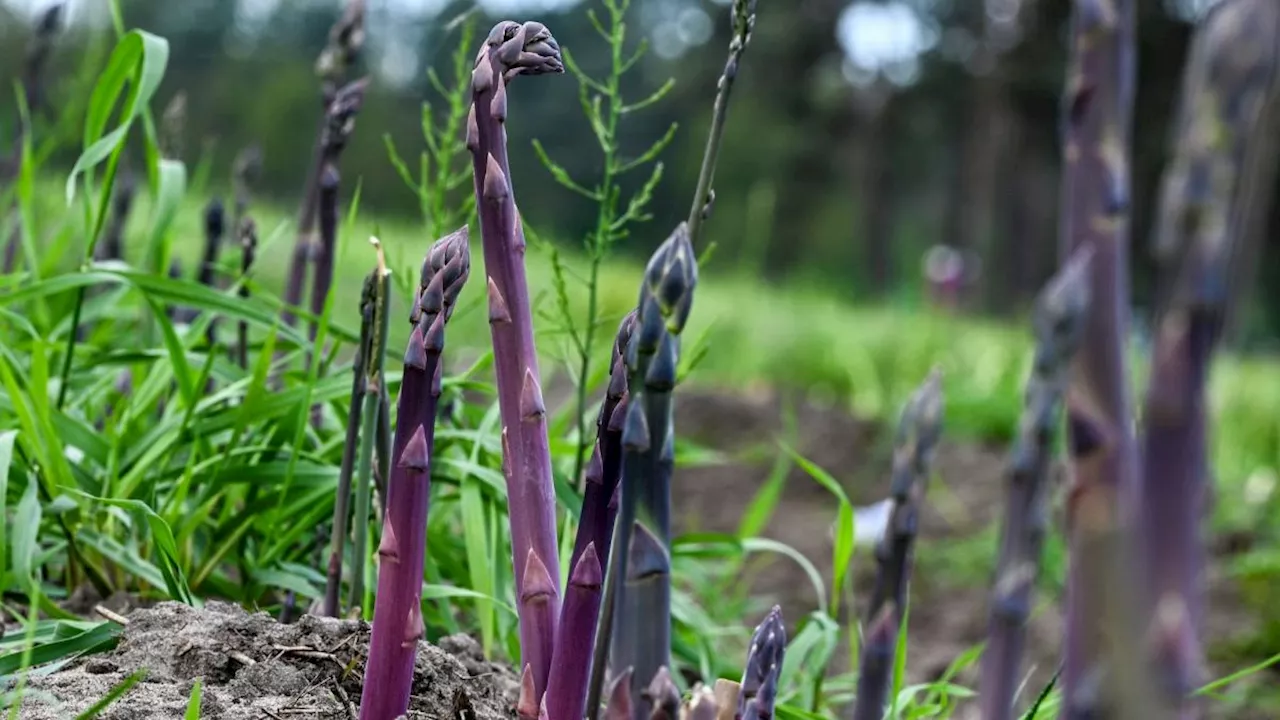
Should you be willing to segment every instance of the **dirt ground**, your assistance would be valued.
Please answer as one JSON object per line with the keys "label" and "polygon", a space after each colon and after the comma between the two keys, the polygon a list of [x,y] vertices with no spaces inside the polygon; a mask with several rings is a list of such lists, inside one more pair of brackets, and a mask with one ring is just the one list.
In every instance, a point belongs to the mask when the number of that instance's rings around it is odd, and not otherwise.
{"label": "dirt ground", "polygon": [[[992,528],[1002,510],[1004,449],[944,440],[935,462],[938,483],[930,487],[917,544],[917,569],[911,587],[909,682],[938,678],[959,655],[984,639],[987,629],[988,588],[985,579],[938,578],[920,570],[938,550]],[[835,476],[855,505],[871,504],[886,497],[891,445],[890,429],[855,419],[845,412],[802,405],[796,409],[796,451]],[[773,392],[763,391],[732,394],[695,392],[677,393],[676,424],[681,435],[734,458],[781,438],[781,401]],[[677,521],[685,530],[733,532],[755,491],[767,478],[772,460],[755,463],[736,462],[676,471],[675,486]],[[778,508],[763,534],[792,546],[814,562],[830,583],[831,533],[837,510],[831,494],[797,468],[792,468]],[[1212,639],[1209,650],[1247,634],[1257,623],[1217,564],[1210,568],[1210,612],[1205,637]],[[795,563],[778,559],[755,579],[753,592],[781,604],[788,618],[800,618],[817,607],[811,586]],[[1028,687],[1033,694],[1049,680],[1057,662],[1063,619],[1053,603],[1044,603],[1031,622],[1028,659],[1034,669]],[[875,572],[870,546],[856,550],[854,585],[868,590]],[[1239,669],[1240,665],[1216,666],[1211,663],[1208,676],[1216,678]],[[1251,714],[1238,709],[1229,715],[1236,720],[1272,718],[1274,713]],[[867,599],[862,591],[854,608],[860,610]],[[1279,678],[1274,674],[1261,680],[1274,683]],[[994,539],[989,557],[994,564]]]}
{"label": "dirt ground", "polygon": [[[148,668],[147,677],[98,716],[103,720],[171,720],[183,717],[196,678],[203,678],[201,720],[355,719],[370,634],[367,623],[305,616],[296,624],[282,625],[264,613],[250,614],[236,606],[212,601],[201,611],[178,603],[168,602],[129,613],[123,637],[115,651],[87,658],[60,672],[31,680],[21,718],[25,720],[66,720],[85,710],[136,669]],[[495,720],[513,717],[519,681],[507,668],[484,661],[478,644],[464,636],[445,637],[440,647],[420,642],[409,719],[468,718]],[[471,715],[462,712],[469,703]]]}

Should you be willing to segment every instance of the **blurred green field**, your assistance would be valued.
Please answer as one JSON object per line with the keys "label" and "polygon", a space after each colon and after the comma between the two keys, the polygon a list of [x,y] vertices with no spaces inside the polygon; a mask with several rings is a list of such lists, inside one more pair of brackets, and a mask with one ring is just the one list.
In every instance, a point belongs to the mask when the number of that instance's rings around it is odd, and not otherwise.
{"label": "blurred green field", "polygon": [[[689,382],[734,393],[763,388],[801,393],[809,403],[844,407],[861,417],[890,419],[912,388],[936,365],[944,370],[949,434],[987,443],[1002,443],[1012,435],[1020,408],[1022,387],[1030,367],[1029,327],[944,314],[926,309],[853,306],[825,287],[771,286],[739,273],[719,272],[715,255],[704,268],[686,338],[685,358],[699,356]],[[1221,357],[1212,377],[1213,457],[1219,493],[1213,509],[1218,528],[1261,530],[1280,507],[1274,491],[1280,448],[1280,367],[1273,358]],[[355,330],[358,287],[375,260],[366,238],[377,233],[387,249],[403,308],[421,259],[433,239],[413,220],[374,218],[357,212],[341,231],[333,324]],[[559,327],[551,248],[536,238],[536,226],[531,226],[528,269],[538,320],[544,375],[569,373],[567,342]],[[280,295],[294,239],[292,210],[259,204],[251,209],[260,229],[259,263],[253,282],[262,291]],[[614,256],[602,263],[599,290],[603,327],[595,334],[596,358],[605,358],[617,319],[634,305],[642,266],[629,258]],[[483,315],[483,284],[473,281],[464,289],[457,314],[449,329],[450,353],[465,360],[487,350],[490,336]],[[173,227],[172,247],[191,277],[201,249],[201,204],[190,200],[183,205]],[[584,284],[570,275],[564,289],[575,318],[582,318],[586,299]],[[557,254],[571,272],[586,272],[586,259],[561,243]],[[1135,394],[1145,389],[1146,356],[1134,349]],[[478,234],[473,233],[473,278],[484,276]],[[230,274],[238,267],[238,250],[227,246],[220,261]],[[665,229],[649,226],[647,240],[655,247],[665,236]],[[402,341],[408,326],[393,322],[392,348]],[[141,198],[133,222],[143,226],[150,210]],[[144,239],[135,232],[129,236],[134,251]],[[46,199],[61,199],[57,191],[42,193]],[[730,256],[731,247],[715,250]]]}

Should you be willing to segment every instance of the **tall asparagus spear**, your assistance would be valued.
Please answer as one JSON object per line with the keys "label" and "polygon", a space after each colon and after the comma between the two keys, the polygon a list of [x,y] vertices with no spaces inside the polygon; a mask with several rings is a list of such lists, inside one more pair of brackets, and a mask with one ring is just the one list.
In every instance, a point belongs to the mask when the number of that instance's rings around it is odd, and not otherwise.
{"label": "tall asparagus spear", "polygon": [[[203,256],[197,275],[199,282],[206,287],[217,288],[216,270],[217,261],[225,231],[225,215],[223,206],[220,200],[213,198],[206,207],[204,219],[205,241]],[[211,347],[215,344],[217,335],[216,318],[210,321],[206,333],[208,343]]]}
{"label": "tall asparagus spear", "polygon": [[1172,163],[1165,176],[1156,241],[1168,297],[1157,326],[1144,414],[1144,467],[1140,521],[1147,591],[1145,608],[1159,685],[1182,719],[1198,717],[1201,709],[1190,693],[1202,682],[1203,574],[1205,558],[1201,531],[1208,483],[1206,388],[1211,362],[1244,268],[1238,261],[1258,239],[1276,177],[1277,133],[1280,129],[1280,6],[1265,0],[1229,0],[1212,8],[1197,30],[1186,70]]}
{"label": "tall asparagus spear", "polygon": [[[1070,553],[1063,676],[1064,717],[1076,717],[1094,711],[1099,697],[1090,678],[1102,677],[1105,649],[1102,619],[1108,606],[1107,593],[1126,594],[1097,580],[1107,577],[1124,578],[1121,533],[1133,511],[1137,474],[1125,349],[1130,324],[1128,218],[1131,199],[1129,160],[1135,73],[1135,0],[1075,0],[1070,36],[1071,50],[1063,107],[1064,169],[1060,242],[1064,258],[1082,246],[1093,247],[1089,286],[1090,306],[1079,350],[1073,359],[1067,395],[1070,484],[1067,519]],[[1116,567],[1089,567],[1091,561]]]}
{"label": "tall asparagus spear", "polygon": [[[697,279],[697,264],[685,223],[681,223],[650,259],[642,284],[635,324],[625,355],[630,393],[623,425],[623,481],[617,533],[609,562],[610,587],[605,597],[613,612],[601,617],[612,622],[612,631],[597,639],[597,644],[611,642],[611,662],[615,668],[632,667],[630,692],[634,718],[649,715],[650,707],[642,692],[661,667],[670,665],[670,485],[674,456],[674,436],[670,398],[676,384],[680,335],[691,311]],[[602,665],[599,651],[595,663]]]}
{"label": "tall asparagus spear", "polygon": [[1006,506],[990,614],[989,640],[982,658],[980,694],[983,720],[1012,720],[1034,583],[1038,576],[1044,539],[1048,528],[1052,442],[1060,424],[1061,406],[1068,366],[1076,350],[1088,308],[1088,277],[1091,254],[1087,247],[1074,256],[1040,296],[1035,317],[1036,350],[1031,375],[1026,385],[1024,408],[1006,471]]}
{"label": "tall asparagus spear", "polygon": [[[238,225],[239,239],[242,251],[241,260],[241,274],[247,277],[253,267],[256,258],[257,242],[257,230],[255,221],[250,217],[244,216]],[[241,320],[238,325],[238,336],[237,345],[238,363],[242,369],[246,369],[248,365],[248,324],[246,320]],[[247,282],[242,282],[239,289],[239,296],[243,299],[250,298],[250,290]]]}
{"label": "tall asparagus spear", "polygon": [[[290,266],[284,299],[287,307],[295,307],[301,303],[313,245],[321,175],[334,154],[326,135],[332,132],[334,103],[355,84],[340,89],[348,70],[357,60],[364,44],[365,0],[348,0],[343,13],[331,28],[327,45],[317,58],[316,73],[320,80],[322,113],[310,167],[303,186],[303,195],[297,221],[297,234]],[[286,310],[285,319],[291,326],[294,322],[294,315]],[[360,108],[357,101],[355,111]]]}
{"label": "tall asparagus spear", "polygon": [[[530,666],[535,688],[535,704],[544,692],[550,669],[560,602],[554,486],[524,257],[526,247],[511,180],[506,146],[507,84],[518,75],[563,74],[559,45],[541,23],[504,21],[494,26],[477,56],[471,82],[473,101],[468,119],[467,146],[473,157],[474,188],[479,208],[488,290],[489,315],[503,437],[503,452],[509,502],[514,571],[520,607],[521,666]],[[526,579],[525,567],[545,569],[546,577]]]}
{"label": "tall asparagus spear", "polygon": [[414,327],[406,350],[404,370],[398,401],[395,447],[400,448],[391,476],[381,543],[378,550],[380,562],[372,635],[360,708],[360,720],[389,720],[407,712],[417,644],[424,630],[421,612],[421,594],[429,504],[430,460],[436,410],[440,393],[445,327],[469,274],[470,258],[465,234],[455,233],[434,243],[428,259],[433,271],[428,288],[418,299],[423,319]]}
{"label": "tall asparagus spear", "polygon": [[880,720],[884,711],[897,635],[904,616],[920,505],[926,488],[934,451],[941,435],[943,418],[943,399],[940,374],[935,369],[907,402],[900,418],[895,441],[891,482],[892,509],[884,536],[876,547],[877,573],[873,596],[866,615],[869,631],[862,651],[854,716],[855,720]]}

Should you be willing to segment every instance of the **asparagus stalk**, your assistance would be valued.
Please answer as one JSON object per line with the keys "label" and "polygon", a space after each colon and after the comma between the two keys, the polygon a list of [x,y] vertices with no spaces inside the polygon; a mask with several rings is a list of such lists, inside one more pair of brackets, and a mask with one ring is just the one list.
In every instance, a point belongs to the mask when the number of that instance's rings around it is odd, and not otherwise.
{"label": "asparagus stalk", "polygon": [[[318,332],[319,317],[323,312],[333,281],[339,211],[340,173],[332,163],[325,167],[320,179],[319,208],[320,242],[314,247],[315,253],[313,257],[315,274],[311,288],[310,309],[313,317],[308,327],[308,339],[311,346],[310,353],[313,359],[322,354],[322,348],[314,347]],[[323,419],[322,405],[318,403],[311,407],[311,421],[313,427],[320,428]]]}
{"label": "asparagus stalk", "polygon": [[549,717],[578,720],[584,717],[587,685],[591,666],[592,650],[600,604],[603,573],[594,542],[589,542],[581,556],[572,566],[553,654],[553,662],[548,682],[548,689],[544,697]]}
{"label": "asparagus stalk", "polygon": [[[241,221],[239,227],[239,237],[242,250],[241,261],[241,272],[246,279],[254,265],[257,246],[257,231],[256,224],[252,218],[246,216]],[[237,343],[238,363],[243,370],[248,368],[248,322],[242,319],[238,324],[238,339]],[[250,290],[247,282],[242,282],[239,289],[239,296],[246,301],[250,296]]]}
{"label": "asparagus stalk", "polygon": [[348,84],[335,92],[327,105],[324,124],[320,133],[318,161],[309,178],[298,223],[298,238],[294,248],[286,284],[284,321],[292,326],[297,318],[291,309],[301,304],[309,264],[318,256],[314,234],[324,179],[331,171],[336,172],[337,162],[354,129],[356,116],[361,109],[369,78],[362,78]]}
{"label": "asparagus stalk", "polygon": [[1180,718],[1197,718],[1202,709],[1190,693],[1203,682],[1201,633],[1204,614],[1202,521],[1208,488],[1206,386],[1212,357],[1231,310],[1232,288],[1242,282],[1240,256],[1247,256],[1276,175],[1276,131],[1280,117],[1280,10],[1273,1],[1231,0],[1213,8],[1196,31],[1184,81],[1178,131],[1161,198],[1157,243],[1167,285],[1166,305],[1157,323],[1151,373],[1144,409],[1144,473],[1141,480],[1140,523],[1147,594],[1144,600],[1159,687]]}
{"label": "asparagus stalk", "polygon": [[780,607],[775,605],[753,634],[738,696],[736,717],[742,720],[768,720],[773,717],[779,678],[785,654],[787,638]]}
{"label": "asparagus stalk", "polygon": [[701,224],[708,216],[714,200],[712,184],[727,115],[728,102],[732,88],[737,76],[741,59],[751,38],[755,22],[756,0],[733,0],[732,13],[733,30],[726,62],[717,86],[717,95],[714,102],[711,128],[706,145],[696,189],[688,220],[689,235],[692,243],[696,244],[700,234]]}
{"label": "asparagus stalk", "polygon": [[675,386],[678,361],[678,338],[690,313],[697,280],[696,262],[685,223],[681,223],[650,259],[641,288],[635,324],[625,355],[631,393],[623,423],[623,476],[618,534],[612,546],[605,600],[611,610],[601,618],[611,623],[598,632],[593,686],[587,707],[602,676],[604,643],[610,643],[613,665],[633,668],[630,692],[634,718],[647,713],[647,701],[642,697],[646,678],[652,678],[660,667],[669,665],[670,639],[670,482],[674,456],[674,438],[671,414],[671,393]]}
{"label": "asparagus stalk", "polygon": [[1102,623],[1107,587],[1087,579],[1095,571],[1123,578],[1123,571],[1084,567],[1091,557],[1110,564],[1124,561],[1101,548],[1108,545],[1127,546],[1116,539],[1132,510],[1136,484],[1136,453],[1131,421],[1130,392],[1124,354],[1130,319],[1129,301],[1128,218],[1130,199],[1129,159],[1135,72],[1135,0],[1119,0],[1103,5],[1091,0],[1075,0],[1071,32],[1071,53],[1064,104],[1064,172],[1061,227],[1063,257],[1086,245],[1094,250],[1089,279],[1090,306],[1079,350],[1073,359],[1066,398],[1071,482],[1067,514],[1070,553],[1063,676],[1065,717],[1077,717],[1093,711],[1088,676],[1099,676],[1104,653]]}
{"label": "asparagus stalk", "polygon": [[924,495],[934,452],[941,435],[943,416],[943,399],[940,373],[935,369],[906,403],[897,428],[891,476],[891,514],[883,537],[875,549],[878,570],[872,598],[866,615],[869,628],[862,652],[854,720],[880,720],[884,712],[897,636],[907,602],[909,580],[918,525],[919,507]]}
{"label": "asparagus stalk", "polygon": [[380,266],[365,277],[360,302],[361,319],[360,338],[354,355],[350,400],[331,534],[331,551],[327,568],[326,589],[320,613],[327,617],[337,617],[340,611],[339,604],[343,557],[350,513],[351,485],[360,433],[365,387],[367,383],[365,367],[369,357],[369,345],[373,332],[377,288],[382,270]]}
{"label": "asparagus stalk", "polygon": [[[524,267],[525,240],[515,202],[506,147],[507,84],[518,75],[558,74],[564,71],[558,44],[541,23],[504,21],[494,26],[477,56],[471,82],[473,100],[468,119],[467,146],[473,157],[474,187],[479,210],[487,279],[489,313],[502,431],[504,464],[509,500],[514,573],[519,598],[537,598],[538,612],[527,612],[522,602],[520,617],[522,665],[531,667],[537,699],[545,692],[559,611],[559,579],[554,488],[527,279]],[[539,580],[526,582],[525,572],[531,553],[546,571],[549,593],[542,598]]]}
{"label": "asparagus stalk", "polygon": [[[599,555],[608,557],[617,507],[610,504],[619,486],[622,461],[622,422],[625,417],[627,373],[624,354],[635,324],[636,312],[632,311],[626,315],[620,323],[612,350],[610,380],[597,421],[597,439],[585,475],[586,484],[570,567],[575,567],[588,545],[594,545]],[[561,622],[567,621],[569,613],[567,607],[562,611]]]}
{"label": "asparagus stalk", "polygon": [[237,155],[233,163],[232,172],[232,179],[234,198],[234,206],[232,227],[237,229],[241,228],[251,201],[252,187],[260,175],[263,158],[261,148],[255,144],[242,149]]}
{"label": "asparagus stalk", "polygon": [[[198,279],[201,284],[210,288],[217,288],[217,282],[215,273],[217,260],[225,229],[224,209],[220,200],[214,198],[206,205],[204,219],[205,241],[202,261],[198,274]],[[208,342],[211,347],[216,343],[216,318],[210,321],[206,333]]]}
{"label": "asparagus stalk", "polygon": [[1006,505],[990,614],[989,640],[981,662],[981,703],[983,720],[1012,720],[1033,589],[1038,576],[1044,540],[1049,520],[1049,498],[1053,439],[1061,420],[1061,404],[1067,380],[1067,370],[1079,343],[1088,307],[1088,277],[1091,252],[1086,248],[1078,252],[1041,294],[1035,317],[1036,351],[1024,398],[1024,408],[1006,471]]}
{"label": "asparagus stalk", "polygon": [[361,704],[360,720],[389,720],[407,712],[417,643],[424,630],[421,612],[421,594],[430,486],[429,458],[434,430],[434,420],[441,389],[441,357],[444,347],[445,327],[469,274],[470,258],[465,233],[454,233],[434,243],[428,258],[434,270],[427,291],[417,300],[424,314],[410,335],[398,401],[395,446],[400,449],[391,475],[381,543],[378,550],[380,561],[372,634]]}
{"label": "asparagus stalk", "polygon": [[[322,115],[309,169],[304,182],[303,195],[297,222],[297,233],[287,280],[285,298],[286,308],[296,307],[301,303],[312,249],[319,195],[320,179],[326,165],[335,158],[327,137],[333,126],[333,107],[338,98],[352,86],[338,90],[349,67],[357,61],[365,39],[364,26],[365,0],[349,0],[342,15],[331,28],[328,43],[317,58],[316,73],[320,79]],[[288,324],[294,325],[294,315],[286,309],[284,317]]]}
{"label": "asparagus stalk", "polygon": [[[374,446],[379,446],[378,427],[381,421],[380,406],[386,395],[384,370],[385,350],[389,329],[389,316],[391,291],[390,276],[382,246],[376,237],[370,240],[376,250],[381,281],[376,285],[373,302],[373,320],[364,370],[367,374],[364,397],[363,424],[357,481],[355,489],[354,560],[351,605],[356,608],[364,608],[364,580],[367,555],[365,550],[370,512],[370,483],[372,471]],[[430,422],[434,428],[435,413],[431,413],[422,423]]]}

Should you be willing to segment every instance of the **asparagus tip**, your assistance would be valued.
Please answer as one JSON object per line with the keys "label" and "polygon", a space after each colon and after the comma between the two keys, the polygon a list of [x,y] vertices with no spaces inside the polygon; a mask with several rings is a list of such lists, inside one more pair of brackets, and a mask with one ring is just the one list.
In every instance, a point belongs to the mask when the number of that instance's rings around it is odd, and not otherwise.
{"label": "asparagus tip", "polygon": [[630,693],[630,681],[633,669],[629,667],[618,675],[611,687],[606,708],[606,720],[630,720],[632,713],[632,699]]}
{"label": "asparagus tip", "polygon": [[534,549],[530,547],[526,560],[521,591],[521,603],[528,603],[539,600],[545,600],[555,596],[557,591],[551,580],[547,567]]}
{"label": "asparagus tip", "polygon": [[569,583],[573,586],[585,589],[599,589],[603,582],[603,573],[594,541],[590,541],[587,545],[571,573]]}
{"label": "asparagus tip", "polygon": [[537,720],[539,711],[532,668],[531,664],[526,664],[522,674],[521,687],[517,705],[517,715],[520,720]]}
{"label": "asparagus tip", "polygon": [[670,573],[670,560],[666,549],[658,538],[638,520],[633,526],[633,533],[628,557],[627,580],[635,580],[654,575],[665,575]]}
{"label": "asparagus tip", "polygon": [[681,333],[691,311],[694,291],[697,283],[697,263],[691,242],[687,223],[682,222],[652,256],[645,272],[645,280],[670,333],[676,335]]}
{"label": "asparagus tip", "polygon": [[674,683],[665,664],[659,668],[649,685],[642,693],[643,697],[651,706],[650,720],[677,720],[679,716],[680,700],[680,692]]}

